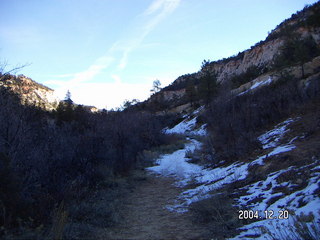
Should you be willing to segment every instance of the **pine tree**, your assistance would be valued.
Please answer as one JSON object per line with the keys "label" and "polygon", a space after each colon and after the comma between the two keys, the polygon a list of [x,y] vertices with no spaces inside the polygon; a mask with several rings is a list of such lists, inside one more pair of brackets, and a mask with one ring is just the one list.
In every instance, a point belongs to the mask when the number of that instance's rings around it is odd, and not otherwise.
{"label": "pine tree", "polygon": [[304,67],[304,63],[308,62],[309,61],[314,57],[316,57],[319,53],[319,49],[316,44],[313,38],[311,37],[303,39],[295,40],[293,44],[294,45],[294,49],[293,56],[294,60],[299,63],[301,67],[302,77],[303,79],[305,76]]}
{"label": "pine tree", "polygon": [[71,104],[69,105],[73,104],[73,102],[71,98],[71,92],[68,90],[66,94],[65,99],[64,101],[69,104]]}
{"label": "pine tree", "polygon": [[60,102],[57,108],[57,116],[58,122],[65,121],[70,121],[74,120],[75,115],[74,112],[74,107],[73,102],[71,98],[71,94],[69,90],[68,90],[65,97],[65,100]]}
{"label": "pine tree", "polygon": [[202,74],[203,74],[200,80],[199,87],[199,98],[204,100],[205,102],[205,104],[209,104],[210,102],[217,93],[219,84],[218,85],[217,78],[217,74],[215,73],[210,72],[210,71],[208,68],[204,67],[202,69]]}
{"label": "pine tree", "polygon": [[195,87],[194,81],[193,80],[189,80],[187,83],[186,90],[186,95],[192,107],[193,107],[197,99],[197,93]]}

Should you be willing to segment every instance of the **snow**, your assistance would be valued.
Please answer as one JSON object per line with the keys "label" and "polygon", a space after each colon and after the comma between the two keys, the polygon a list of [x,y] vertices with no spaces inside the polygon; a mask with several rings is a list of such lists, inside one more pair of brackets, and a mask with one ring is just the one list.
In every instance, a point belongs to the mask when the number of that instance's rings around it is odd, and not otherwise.
{"label": "snow", "polygon": [[259,157],[254,161],[258,163],[261,165],[263,164],[263,160],[268,157],[279,154],[281,153],[290,151],[294,149],[295,147],[294,145],[290,144],[286,145],[279,146],[275,148],[270,152],[269,153]]}
{"label": "snow", "polygon": [[201,172],[202,167],[195,164],[189,163],[186,161],[188,160],[185,156],[187,151],[193,151],[195,148],[200,146],[199,142],[195,140],[191,140],[191,142],[185,145],[185,149],[178,150],[171,154],[167,154],[160,157],[157,161],[157,166],[147,168],[147,170],[160,174],[164,176],[173,176],[180,180],[178,183],[181,187],[187,184],[187,180],[191,179],[193,177]]}
{"label": "snow", "polygon": [[[171,211],[182,212],[187,212],[190,204],[211,196],[210,192],[221,188],[225,185],[240,180],[244,180],[248,174],[248,167],[255,165],[263,165],[266,158],[275,155],[293,150],[295,147],[292,143],[294,139],[287,144],[278,146],[277,145],[282,136],[285,134],[288,124],[295,120],[289,119],[277,125],[274,129],[262,135],[258,138],[262,143],[265,149],[271,148],[267,154],[257,157],[255,161],[245,163],[237,161],[227,166],[210,169],[194,164],[188,162],[189,159],[186,156],[187,151],[192,151],[201,147],[201,143],[193,139],[187,138],[189,142],[184,149],[178,150],[171,154],[161,156],[156,162],[157,166],[149,167],[147,170],[160,175],[169,176],[176,178],[176,186],[185,187],[192,182],[198,186],[183,191],[177,198],[174,204],[165,207]],[[205,125],[201,126],[199,129],[195,129],[196,121],[197,116],[192,118],[184,120],[171,129],[165,129],[166,133],[187,133],[195,135],[201,133],[205,133]],[[255,194],[263,192],[259,187],[252,186],[253,191],[251,195],[245,197],[247,198],[257,198]],[[281,172],[273,176],[263,184],[259,182],[255,184],[262,184],[266,189],[266,184],[270,183],[275,185],[275,179]],[[244,198],[239,198],[239,204],[243,203],[245,205],[246,202]],[[262,210],[266,205],[263,203],[260,206]],[[271,192],[265,191],[266,195]]]}
{"label": "snow", "polygon": [[254,83],[250,88],[250,90],[254,89],[260,86],[267,85],[269,85],[272,81],[271,77],[270,77],[266,80]]}
{"label": "snow", "polygon": [[[291,210],[296,215],[313,213],[316,219],[320,219],[320,199],[314,194],[315,190],[319,188],[318,184],[320,180],[320,173],[318,169],[319,160],[315,162],[306,166],[300,167],[300,169],[317,165],[309,170],[312,172],[311,177],[308,182],[308,185],[304,189],[297,191],[285,196],[281,193],[273,193],[273,187],[280,186],[292,187],[291,183],[285,182],[280,184],[276,182],[280,174],[293,169],[299,170],[298,167],[290,167],[287,169],[272,173],[268,175],[266,180],[257,182],[247,187],[247,195],[241,196],[238,200],[238,206],[255,211],[259,211],[260,217],[264,210],[273,211],[275,216],[279,216],[279,211],[284,210]],[[265,229],[267,229],[271,232],[274,232],[275,226],[281,225],[281,227],[287,229],[292,226],[293,216],[289,214],[289,219],[266,219],[246,225],[239,229],[243,231],[239,235],[231,239],[246,239],[245,235],[252,234],[258,234],[261,236],[254,239],[269,239]],[[283,196],[269,206],[267,204],[269,200],[278,196]],[[249,204],[247,203],[258,197],[263,199],[257,203]],[[301,201],[308,203],[304,206],[299,207]],[[263,225],[265,231],[261,231]],[[267,186],[271,186],[268,190]]]}
{"label": "snow", "polygon": [[169,134],[171,133],[175,133],[182,134],[192,130],[194,127],[196,123],[196,117],[192,118],[194,119],[188,120],[184,120],[172,128],[170,129],[166,129],[165,132]]}
{"label": "snow", "polygon": [[258,137],[258,139],[263,145],[263,149],[265,149],[277,146],[277,145],[279,141],[284,135],[288,130],[287,129],[288,125],[296,120],[291,118],[290,118],[285,121],[279,124],[273,129],[265,133]]}
{"label": "snow", "polygon": [[243,163],[237,162],[226,167],[222,167],[213,169],[205,169],[197,164],[188,163],[188,159],[184,156],[187,151],[192,151],[196,148],[198,148],[202,145],[197,141],[192,139],[190,143],[186,144],[185,148],[177,151],[171,154],[164,155],[156,161],[157,165],[146,169],[148,170],[164,176],[174,176],[177,180],[176,186],[185,186],[192,182],[199,184],[196,188],[187,190],[181,193],[181,194],[175,204],[166,208],[179,212],[183,212],[187,211],[187,207],[193,202],[209,197],[208,192],[220,188],[225,184],[244,179],[248,173],[247,169],[250,164],[257,164],[262,163],[260,159],[251,163]]}
{"label": "snow", "polygon": [[195,117],[191,119],[186,119],[181,122],[172,128],[170,129],[167,128],[163,131],[168,134],[175,134],[173,133],[179,134],[183,134],[190,133],[196,135],[201,135],[203,136],[207,134],[205,129],[206,125],[207,124],[205,124],[201,126],[197,129],[196,127],[197,117]]}
{"label": "snow", "polygon": [[195,135],[206,136],[207,134],[207,132],[205,128],[206,128],[207,124],[202,125],[199,129],[194,130],[192,133]]}
{"label": "snow", "polygon": [[184,212],[188,211],[188,206],[192,203],[210,197],[209,192],[219,189],[225,185],[236,181],[245,179],[248,174],[248,167],[256,164],[263,165],[263,160],[269,156],[275,155],[283,152],[290,151],[296,147],[293,145],[288,145],[280,146],[274,149],[268,154],[259,157],[254,161],[249,163],[237,162],[225,167],[220,167],[212,169],[206,169],[198,165],[186,162],[189,160],[185,156],[186,151],[192,151],[195,149],[200,147],[202,145],[197,141],[192,139],[190,143],[186,144],[185,148],[176,152],[162,156],[157,162],[157,166],[147,168],[147,170],[151,171],[164,176],[174,176],[177,180],[176,186],[185,186],[192,182],[199,185],[195,188],[184,191],[179,195],[174,205],[167,206],[168,210],[179,212]]}
{"label": "snow", "polygon": [[[247,169],[250,163],[242,163],[238,162],[233,164],[226,167],[217,168],[213,169],[201,169],[192,181],[200,185],[192,189],[189,189],[181,193],[178,198],[174,205],[167,206],[168,210],[179,212],[184,212],[188,211],[188,207],[191,203],[196,202],[211,196],[210,192],[220,188],[224,185],[236,181],[245,179],[248,173]],[[254,162],[253,164],[258,164],[258,162]]]}
{"label": "snow", "polygon": [[203,109],[203,107],[201,107],[197,109],[192,113],[189,115],[195,117],[188,117],[188,115],[185,115],[183,116],[185,119],[171,129],[165,128],[163,131],[168,134],[187,134],[199,135],[203,136],[207,135],[206,129],[206,124],[204,124],[198,128],[197,127],[197,116]]}
{"label": "snow", "polygon": [[293,145],[285,145],[277,147],[271,151],[268,155],[269,156],[276,155],[281,153],[290,151],[296,147]]}
{"label": "snow", "polygon": [[[258,137],[265,150],[264,155],[258,156],[253,162],[242,162],[236,161],[231,164],[214,168],[205,168],[196,164],[189,163],[186,157],[187,151],[192,151],[201,147],[201,143],[191,138],[192,134],[197,135],[205,134],[205,124],[196,130],[196,117],[194,116],[181,122],[171,129],[164,129],[168,133],[188,133],[190,137],[184,149],[179,150],[171,154],[161,156],[157,161],[157,165],[146,169],[151,172],[161,175],[174,177],[176,181],[175,185],[185,188],[172,204],[164,207],[170,211],[178,212],[182,213],[188,211],[189,205],[193,203],[212,196],[214,191],[236,181],[246,179],[248,175],[248,168],[254,165],[264,165],[264,160],[269,157],[293,150],[297,147],[292,143],[299,137],[295,137],[285,144],[280,144],[280,141],[288,131],[288,125],[296,120],[291,118],[278,124],[271,130]],[[236,199],[235,206],[241,209],[247,209],[255,211],[259,211],[259,216],[264,216],[264,211],[273,211],[275,216],[279,216],[279,211],[284,210],[290,210],[296,215],[307,214],[311,212],[315,215],[316,219],[320,219],[320,200],[316,192],[319,190],[320,174],[319,160],[315,160],[311,164],[303,166],[292,166],[286,169],[282,169],[268,174],[264,180],[255,182],[240,189],[242,194]],[[279,227],[285,229],[292,225],[293,217],[291,214],[288,219],[265,219],[243,226],[240,230],[240,234],[232,239],[247,239],[248,234],[258,236],[254,239],[273,239],[268,232],[275,233],[275,229]],[[288,182],[279,181],[281,175],[288,171],[295,171],[298,175],[306,167],[310,172],[306,188],[300,189],[294,178]],[[250,87],[253,89],[261,85],[270,84],[271,78],[263,83],[257,84]],[[279,187],[288,188],[286,194],[279,191]],[[197,187],[190,188],[190,182]]]}
{"label": "snow", "polygon": [[260,82],[255,82],[250,88],[245,91],[238,94],[238,96],[240,96],[247,93],[248,92],[252,90],[262,86],[265,85],[269,85],[272,81],[271,77],[269,76],[266,80],[258,81]]}

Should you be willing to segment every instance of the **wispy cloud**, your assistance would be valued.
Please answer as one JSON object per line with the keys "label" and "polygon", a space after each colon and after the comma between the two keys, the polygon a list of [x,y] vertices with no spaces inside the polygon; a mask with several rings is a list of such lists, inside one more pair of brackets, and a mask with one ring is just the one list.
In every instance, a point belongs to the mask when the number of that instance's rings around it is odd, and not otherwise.
{"label": "wispy cloud", "polygon": [[136,31],[135,35],[131,36],[130,40],[126,42],[126,46],[124,49],[119,65],[118,64],[119,69],[124,69],[128,62],[128,57],[130,53],[140,45],[145,38],[157,25],[177,8],[181,0],[155,0],[144,12],[140,17],[147,18],[147,20],[144,20],[144,25],[140,26],[138,30]]}
{"label": "wispy cloud", "polygon": [[[147,85],[131,84],[129,85],[122,82],[119,73],[125,69],[128,63],[130,53],[140,46],[147,35],[162,21],[179,6],[180,0],[155,0],[148,6],[146,10],[136,17],[130,30],[124,37],[115,42],[111,48],[109,48],[105,54],[94,61],[86,70],[76,73],[56,75],[52,80],[45,82],[48,84],[53,84],[60,87],[59,91],[63,91],[67,88],[71,90],[75,89],[77,92],[81,92],[85,89],[89,92],[88,83],[95,87],[97,93],[102,92],[98,87],[106,86],[114,94],[117,89],[126,89],[129,91],[125,91],[129,98],[133,90],[139,93],[140,97],[145,95],[141,92],[142,88],[148,95]],[[111,77],[114,81],[113,83],[98,84],[94,82],[95,77],[105,71],[108,68],[110,68],[107,75]],[[68,77],[71,80],[65,81]],[[98,98],[99,93],[94,97]]]}
{"label": "wispy cloud", "polygon": [[179,5],[180,1],[181,0],[156,0],[154,1],[153,1],[146,11],[143,13],[146,15],[150,15],[159,10],[163,8],[165,11],[165,13],[169,13],[173,11]]}
{"label": "wispy cloud", "polygon": [[72,82],[83,82],[91,80],[102,71],[111,65],[112,62],[117,60],[115,56],[115,51],[121,51],[121,57],[118,61],[117,66],[118,70],[123,70],[127,66],[130,53],[138,47],[149,33],[166,17],[171,13],[179,6],[180,0],[154,0],[150,5],[141,15],[136,17],[144,18],[142,22],[136,26],[134,26],[134,31],[128,36],[115,42],[113,46],[107,51],[106,55],[99,58],[86,70],[75,74],[71,81]]}
{"label": "wispy cloud", "polygon": [[85,82],[92,80],[94,77],[100,73],[109,66],[110,66],[113,61],[114,61],[114,57],[113,57],[108,54],[108,55],[100,57],[86,70],[82,72],[76,73],[73,78],[70,82],[72,83],[76,83]]}
{"label": "wispy cloud", "polygon": [[121,82],[121,77],[119,75],[113,74],[111,77],[113,78],[115,82],[114,83],[116,84],[120,84]]}
{"label": "wispy cloud", "polygon": [[48,81],[51,83],[55,82],[57,83],[63,79],[69,78],[70,80],[67,82],[72,83],[77,83],[86,82],[91,80],[98,74],[109,66],[111,65],[111,64],[114,60],[114,58],[108,54],[108,55],[98,58],[93,64],[89,66],[89,68],[84,71],[76,73],[59,74],[57,75],[52,76],[52,78],[57,80],[52,80]]}

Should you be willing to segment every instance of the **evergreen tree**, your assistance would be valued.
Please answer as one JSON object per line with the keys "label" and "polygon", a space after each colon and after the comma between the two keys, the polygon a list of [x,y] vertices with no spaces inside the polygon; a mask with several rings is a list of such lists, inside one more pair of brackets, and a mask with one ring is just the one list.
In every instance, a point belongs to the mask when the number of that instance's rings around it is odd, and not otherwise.
{"label": "evergreen tree", "polygon": [[57,116],[58,122],[65,121],[70,121],[74,120],[75,115],[74,112],[74,107],[73,102],[71,98],[71,94],[69,90],[68,90],[66,94],[65,100],[60,102],[57,108]]}
{"label": "evergreen tree", "polygon": [[69,104],[72,105],[73,103],[72,99],[71,98],[71,92],[68,90],[66,94],[65,99],[64,101]]}
{"label": "evergreen tree", "polygon": [[187,83],[186,90],[186,95],[192,107],[193,107],[197,99],[197,93],[195,87],[194,81],[193,80],[189,80]]}
{"label": "evergreen tree", "polygon": [[199,98],[204,100],[205,102],[205,104],[210,104],[209,103],[217,93],[218,89],[217,74],[215,73],[210,72],[210,70],[206,67],[204,66],[202,69],[202,74],[203,74],[200,80],[199,87]]}
{"label": "evergreen tree", "polygon": [[314,57],[316,57],[320,53],[319,49],[316,44],[313,38],[312,37],[308,37],[310,38],[307,38],[299,40],[295,40],[293,44],[294,44],[294,48],[293,57],[294,61],[295,61],[300,64],[301,68],[302,76],[303,79],[305,77],[304,68],[304,63],[308,62],[309,61]]}
{"label": "evergreen tree", "polygon": [[275,58],[274,65],[275,68],[280,68],[289,66],[295,64],[300,64],[301,68],[302,77],[305,78],[304,68],[304,64],[320,54],[320,50],[315,41],[311,36],[306,38],[302,38],[300,34],[293,33],[287,37],[284,44],[280,50],[280,54]]}

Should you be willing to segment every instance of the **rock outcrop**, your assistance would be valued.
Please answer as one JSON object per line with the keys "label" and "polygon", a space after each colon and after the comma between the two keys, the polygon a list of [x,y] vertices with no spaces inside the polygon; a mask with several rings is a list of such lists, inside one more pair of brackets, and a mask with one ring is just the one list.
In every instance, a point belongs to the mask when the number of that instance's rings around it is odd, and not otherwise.
{"label": "rock outcrop", "polygon": [[55,94],[54,90],[36,82],[29,78],[22,75],[16,76],[10,75],[2,76],[0,82],[0,87],[8,88],[9,89],[20,96],[22,104],[27,104],[36,106],[49,111],[57,108],[59,101],[58,97]]}
{"label": "rock outcrop", "polygon": [[[313,39],[316,45],[320,48],[320,27],[314,17],[319,15],[320,11],[320,4],[315,4],[313,7],[304,9],[296,14],[293,14],[291,18],[286,20],[275,28],[264,41],[262,41],[235,56],[212,62],[205,62],[201,70],[195,73],[183,75],[179,77],[170,85],[150,98],[148,101],[149,103],[163,101],[169,103],[175,110],[180,105],[187,104],[186,95],[187,82],[193,82],[196,88],[202,76],[207,72],[216,74],[218,82],[223,83],[231,81],[232,77],[245,73],[249,68],[254,67],[261,69],[261,76],[251,79],[246,83],[234,90],[246,89],[260,81],[264,81],[272,75],[278,75],[273,66],[275,58],[279,55],[286,41],[291,35],[299,36],[300,40],[309,38]],[[310,62],[306,63],[304,67],[306,75],[315,74],[319,69],[319,59],[315,58]],[[293,76],[298,77],[301,73],[300,66],[291,66],[286,68]]]}

